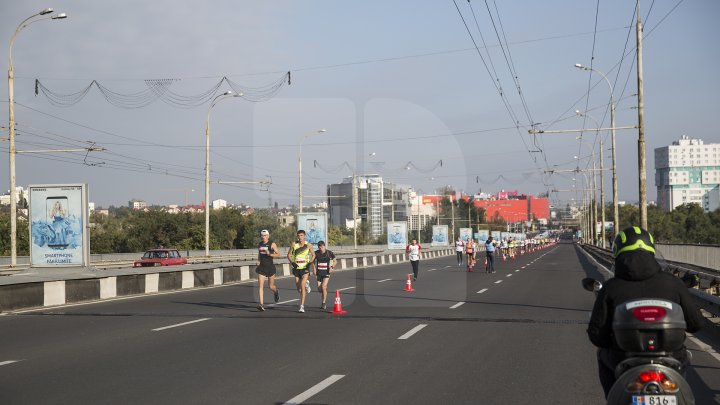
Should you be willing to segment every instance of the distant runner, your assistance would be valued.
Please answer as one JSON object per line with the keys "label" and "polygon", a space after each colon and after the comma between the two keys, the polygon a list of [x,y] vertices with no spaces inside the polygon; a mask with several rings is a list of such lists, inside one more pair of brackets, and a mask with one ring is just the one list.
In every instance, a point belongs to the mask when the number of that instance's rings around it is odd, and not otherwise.
{"label": "distant runner", "polygon": [[261,230],[261,240],[258,246],[258,251],[257,266],[255,271],[258,275],[258,288],[259,304],[256,308],[261,311],[265,311],[264,304],[264,283],[267,278],[269,288],[274,294],[274,301],[276,304],[279,300],[279,292],[278,288],[275,284],[276,270],[273,260],[274,257],[280,257],[280,253],[275,243],[269,240],[269,231]]}
{"label": "distant runner", "polygon": [[315,251],[315,259],[313,263],[313,271],[317,279],[318,292],[320,292],[322,297],[322,303],[319,309],[327,309],[326,304],[328,283],[329,285],[330,274],[336,265],[337,261],[333,252],[326,249],[325,241],[318,241],[318,250]]}

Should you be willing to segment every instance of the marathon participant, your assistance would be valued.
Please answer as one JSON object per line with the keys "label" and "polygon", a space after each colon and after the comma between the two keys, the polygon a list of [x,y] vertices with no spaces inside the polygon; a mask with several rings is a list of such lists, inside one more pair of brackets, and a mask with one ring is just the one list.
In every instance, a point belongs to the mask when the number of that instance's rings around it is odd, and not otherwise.
{"label": "marathon participant", "polygon": [[465,243],[461,238],[462,237],[458,236],[456,241],[455,242],[457,261],[458,266],[461,266],[463,262],[462,256],[464,251]]}
{"label": "marathon participant", "polygon": [[326,249],[325,242],[321,240],[317,243],[318,248],[315,252],[315,259],[313,263],[313,272],[316,277],[318,290],[322,297],[322,302],[320,309],[326,310],[327,289],[329,282],[330,274],[336,265],[337,261],[333,252]]}
{"label": "marathon participant", "polygon": [[466,250],[468,269],[470,269],[475,266],[476,248],[476,244],[473,238],[471,238],[467,244],[466,246]]}
{"label": "marathon participant", "polygon": [[305,313],[304,306],[306,296],[311,290],[309,283],[309,266],[315,259],[315,255],[312,244],[305,240],[306,235],[304,230],[297,230],[297,241],[292,245],[288,251],[287,258],[293,266],[293,273],[295,277],[295,282],[297,289],[300,294],[300,306],[298,312]]}
{"label": "marathon participant", "polygon": [[421,248],[419,242],[418,244],[416,239],[412,239],[410,244],[406,246],[406,251],[409,255],[409,259],[411,263],[414,277],[413,276],[413,280],[417,280],[419,269],[420,252]]}
{"label": "marathon participant", "polygon": [[261,240],[258,246],[258,251],[257,266],[255,271],[258,275],[258,289],[259,303],[257,310],[264,311],[264,283],[267,278],[269,288],[274,294],[274,301],[276,304],[279,300],[279,288],[275,285],[276,269],[272,258],[281,256],[275,243],[269,240],[269,231],[261,230]]}

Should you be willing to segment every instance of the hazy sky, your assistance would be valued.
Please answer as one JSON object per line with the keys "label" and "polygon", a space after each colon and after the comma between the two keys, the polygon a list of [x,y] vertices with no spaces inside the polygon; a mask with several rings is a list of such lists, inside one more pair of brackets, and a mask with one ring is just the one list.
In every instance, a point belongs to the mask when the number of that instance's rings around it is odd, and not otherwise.
{"label": "hazy sky", "polygon": [[[211,198],[265,207],[270,197],[282,206],[298,203],[298,145],[302,142],[304,204],[320,202],[326,186],[354,173],[376,173],[429,194],[446,184],[469,193],[509,190],[531,193],[572,189],[574,174],[547,175],[544,170],[587,168],[596,133],[574,134],[528,136],[531,121],[546,130],[594,128],[595,122],[577,117],[574,110],[585,111],[609,128],[609,89],[600,76],[573,68],[574,63],[590,64],[607,75],[615,88],[617,126],[636,126],[634,2],[623,0],[577,1],[418,0],[394,1],[271,0],[267,1],[59,1],[55,4],[30,0],[0,3],[0,55],[7,55],[9,39],[22,20],[48,6],[69,15],[65,20],[35,22],[18,35],[14,48],[17,150],[81,148],[90,145],[106,148],[105,152],[18,154],[17,184],[89,183],[90,200],[101,206],[124,205],[134,197],[152,204],[199,203],[204,199],[205,127],[210,102],[195,102],[200,95],[212,98],[212,91],[224,76],[246,89],[246,97],[224,99],[211,110]],[[686,135],[720,143],[717,124],[720,54],[720,2],[713,0],[641,2],[645,33],[643,52],[649,200],[655,200],[653,150]],[[637,130],[617,131],[619,199],[637,201]],[[95,79],[106,93],[94,86],[76,103],[35,94],[35,79],[57,96],[81,92]],[[8,189],[7,115],[3,114],[0,172],[3,189]],[[288,70],[292,76],[270,100],[259,101],[263,88],[280,82]],[[562,204],[581,196],[568,192],[551,193],[552,202]],[[610,167],[610,143],[607,131],[600,134],[604,141],[606,168]],[[147,98],[149,86],[164,94],[164,98]],[[610,171],[606,171],[606,200],[611,200]],[[227,182],[257,182],[272,179],[271,186]],[[231,89],[224,81],[214,95]],[[7,95],[7,81],[1,81],[0,91]]]}

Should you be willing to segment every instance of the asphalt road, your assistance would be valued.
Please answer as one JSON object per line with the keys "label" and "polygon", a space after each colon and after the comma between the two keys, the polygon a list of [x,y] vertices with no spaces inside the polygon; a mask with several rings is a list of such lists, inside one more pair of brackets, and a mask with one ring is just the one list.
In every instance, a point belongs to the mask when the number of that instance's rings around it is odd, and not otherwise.
{"label": "asphalt road", "polygon": [[[563,244],[497,264],[495,274],[469,273],[451,257],[422,260],[414,292],[403,291],[411,264],[401,263],[333,273],[328,304],[331,310],[335,289],[341,289],[342,306],[349,314],[338,316],[319,310],[320,298],[314,287],[303,314],[298,313],[298,295],[291,278],[277,280],[281,290],[280,304],[262,313],[256,309],[257,292],[253,282],[34,311],[0,316],[0,404],[280,404],[284,403],[343,404],[603,404],[603,393],[597,380],[594,349],[584,334],[594,296],[579,287],[584,275],[599,276],[596,265],[571,244]],[[715,403],[720,396],[720,357],[712,349],[690,341],[694,366],[688,376],[699,404]],[[272,294],[266,289],[266,305],[271,300]]]}

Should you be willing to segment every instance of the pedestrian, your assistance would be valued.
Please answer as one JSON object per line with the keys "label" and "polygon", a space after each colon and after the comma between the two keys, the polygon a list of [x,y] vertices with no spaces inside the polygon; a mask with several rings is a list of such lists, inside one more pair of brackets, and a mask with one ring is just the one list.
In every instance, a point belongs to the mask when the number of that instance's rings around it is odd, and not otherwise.
{"label": "pedestrian", "polygon": [[258,290],[259,302],[257,309],[261,311],[265,311],[264,304],[264,285],[267,278],[268,286],[274,295],[274,301],[276,304],[279,300],[279,290],[275,283],[276,273],[276,269],[272,258],[281,256],[275,243],[271,241],[269,231],[263,230],[260,232],[261,240],[258,245],[258,256],[256,262],[257,266],[255,271],[258,275]]}
{"label": "pedestrian", "polygon": [[463,263],[463,255],[465,244],[465,242],[460,238],[462,237],[458,236],[455,242],[457,261],[458,266],[461,266]]}
{"label": "pedestrian", "polygon": [[416,239],[413,239],[409,245],[407,245],[406,250],[409,256],[409,259],[411,263],[414,277],[413,276],[413,280],[417,280],[419,269],[419,265],[421,245],[417,241]]}
{"label": "pedestrian", "polygon": [[312,244],[305,240],[306,234],[304,230],[297,230],[297,239],[294,244],[290,246],[287,256],[288,259],[293,266],[293,272],[297,289],[300,294],[300,306],[298,312],[303,313],[305,312],[304,308],[305,298],[311,291],[309,283],[309,266],[315,259],[315,255]]}
{"label": "pedestrian", "polygon": [[313,272],[316,277],[318,290],[322,297],[322,302],[320,309],[327,310],[326,303],[328,286],[329,282],[330,274],[336,265],[336,259],[334,253],[326,248],[325,242],[321,240],[317,243],[318,248],[315,252],[315,259],[313,263]]}
{"label": "pedestrian", "polygon": [[475,263],[476,250],[476,246],[475,242],[473,238],[471,238],[466,245],[466,249],[465,250],[467,258],[468,271],[469,271],[474,267]]}
{"label": "pedestrian", "polygon": [[486,255],[486,262],[485,269],[487,273],[495,273],[494,264],[494,253],[496,248],[496,244],[493,240],[492,236],[489,236],[485,243]]}

